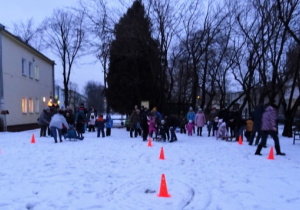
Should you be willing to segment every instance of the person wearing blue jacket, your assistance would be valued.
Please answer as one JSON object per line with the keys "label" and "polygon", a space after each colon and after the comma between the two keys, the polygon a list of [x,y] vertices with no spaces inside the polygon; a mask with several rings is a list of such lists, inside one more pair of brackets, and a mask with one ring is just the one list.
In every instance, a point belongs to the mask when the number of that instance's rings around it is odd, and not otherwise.
{"label": "person wearing blue jacket", "polygon": [[[192,106],[191,108],[190,106],[189,111],[187,114],[187,122],[189,122],[191,120],[194,125],[195,118],[195,114],[196,116],[195,111],[194,113]],[[193,133],[195,133],[195,127],[193,127]]]}
{"label": "person wearing blue jacket", "polygon": [[111,129],[113,126],[113,120],[111,119],[111,115],[109,114],[107,114],[105,126],[106,128],[106,136],[110,136],[111,134]]}

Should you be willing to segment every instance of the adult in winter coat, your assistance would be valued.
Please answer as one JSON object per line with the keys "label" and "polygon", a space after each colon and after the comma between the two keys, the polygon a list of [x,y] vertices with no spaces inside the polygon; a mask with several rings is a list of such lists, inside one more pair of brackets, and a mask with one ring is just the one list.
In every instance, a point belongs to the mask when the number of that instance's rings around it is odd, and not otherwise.
{"label": "adult in winter coat", "polygon": [[50,110],[50,108],[48,107],[42,111],[38,119],[38,123],[41,127],[40,133],[40,137],[46,137],[46,132],[51,119]]}
{"label": "adult in winter coat", "polygon": [[[261,132],[262,116],[264,112],[264,104],[260,103],[257,107],[256,106],[252,114],[253,126],[250,138],[249,139],[249,145],[252,145],[255,137],[256,136],[255,146],[256,144],[257,146],[261,137]],[[257,133],[257,137],[256,135]]]}
{"label": "adult in winter coat", "polygon": [[[216,116],[218,116],[218,113],[215,107],[214,106],[208,116],[207,127],[208,131],[208,135],[209,137],[212,129],[213,131],[213,126],[214,122]],[[212,134],[212,136],[214,136],[214,132]]]}
{"label": "adult in winter coat", "polygon": [[129,121],[130,131],[130,137],[133,137],[133,133],[134,131],[134,136],[137,137],[139,129],[140,129],[140,111],[139,109],[135,109],[132,113],[130,117],[130,123]]}
{"label": "adult in winter coat", "polygon": [[200,108],[197,113],[195,117],[195,125],[197,128],[197,136],[202,136],[202,129],[206,123],[206,119],[204,114],[201,108]]}
{"label": "adult in winter coat", "polygon": [[149,113],[147,107],[146,107],[141,111],[140,115],[140,119],[142,131],[142,135],[143,141],[146,141],[147,139],[149,129],[147,117]]}
{"label": "adult in winter coat", "polygon": [[57,131],[59,136],[60,142],[62,142],[62,130],[64,125],[67,129],[69,127],[67,122],[64,116],[64,111],[62,110],[58,110],[60,111],[56,114],[52,116],[49,126],[51,131],[51,133],[54,138],[55,143],[57,143]]}
{"label": "adult in winter coat", "polygon": [[72,108],[71,110],[68,106],[67,109],[65,111],[65,117],[69,125],[74,125],[74,117],[75,119],[74,114],[72,110]]}
{"label": "adult in winter coat", "polygon": [[270,135],[273,139],[275,144],[275,148],[277,155],[285,155],[285,153],[282,153],[280,147],[278,135],[278,128],[276,120],[277,116],[277,107],[274,105],[271,105],[267,106],[262,116],[262,122],[261,133],[262,139],[256,150],[255,155],[263,155],[259,152],[261,152],[263,146],[267,144],[266,143],[268,135]]}
{"label": "adult in winter coat", "polygon": [[85,126],[87,121],[86,116],[86,111],[84,107],[79,107],[77,113],[76,111],[75,119],[75,123],[77,132],[79,137],[83,137],[83,133],[85,133]]}
{"label": "adult in winter coat", "polygon": [[230,135],[233,139],[233,137],[236,137],[237,133],[237,125],[240,115],[239,117],[239,113],[238,110],[233,110],[229,112],[229,120],[225,123],[227,124],[227,128],[231,129],[230,130]]}
{"label": "adult in winter coat", "polygon": [[111,129],[113,126],[113,121],[110,114],[108,114],[106,118],[106,124],[105,122],[106,132],[106,136],[110,136],[111,134]]}

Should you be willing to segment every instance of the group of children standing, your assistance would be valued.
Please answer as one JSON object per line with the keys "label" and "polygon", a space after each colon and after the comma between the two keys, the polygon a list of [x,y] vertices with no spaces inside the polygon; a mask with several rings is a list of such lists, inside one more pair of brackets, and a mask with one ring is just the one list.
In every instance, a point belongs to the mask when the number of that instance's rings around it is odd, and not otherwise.
{"label": "group of children standing", "polygon": [[[230,138],[238,137],[238,135],[242,134],[245,129],[245,137],[250,141],[251,134],[252,132],[253,122],[250,118],[245,121],[241,119],[237,119],[236,117],[231,117],[225,118],[223,113],[218,113],[215,107],[212,108],[211,112],[207,115],[207,119],[201,108],[198,109],[197,113],[194,112],[192,107],[190,107],[188,112],[186,116],[187,123],[184,123],[185,119],[182,117],[181,129],[181,133],[185,133],[187,131],[188,136],[192,136],[194,132],[195,134],[195,129],[197,129],[197,136],[202,136],[202,131],[204,126],[207,125],[208,132],[208,136],[212,135],[218,139],[227,140]],[[234,127],[228,125],[230,124],[236,126]],[[230,133],[227,131],[230,127]],[[237,120],[238,122],[239,125],[237,125]]]}

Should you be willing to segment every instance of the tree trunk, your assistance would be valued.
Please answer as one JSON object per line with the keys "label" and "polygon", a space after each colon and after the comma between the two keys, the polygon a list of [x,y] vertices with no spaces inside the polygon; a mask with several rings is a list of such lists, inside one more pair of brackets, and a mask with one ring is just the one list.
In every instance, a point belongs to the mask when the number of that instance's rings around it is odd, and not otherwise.
{"label": "tree trunk", "polygon": [[292,127],[293,125],[293,116],[287,116],[286,114],[286,119],[284,123],[284,128],[282,134],[282,136],[288,137],[292,137],[293,135]]}

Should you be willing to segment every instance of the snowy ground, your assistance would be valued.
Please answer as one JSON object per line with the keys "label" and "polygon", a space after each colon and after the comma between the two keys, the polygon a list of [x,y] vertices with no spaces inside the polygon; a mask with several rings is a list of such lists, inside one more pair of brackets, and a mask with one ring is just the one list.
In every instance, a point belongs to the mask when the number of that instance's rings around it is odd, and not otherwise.
{"label": "snowy ground", "polygon": [[[141,137],[131,139],[125,128],[121,129],[114,128],[110,137],[96,138],[96,133],[86,133],[83,141],[71,142],[66,140],[62,143],[55,144],[51,137],[39,138],[39,129],[21,132],[0,132],[0,210],[21,210],[25,209],[44,210],[83,210],[87,209],[158,210],[218,209],[227,210],[253,209],[272,210],[293,210],[300,209],[300,140],[293,146],[291,138],[279,137],[282,149],[288,156],[275,156],[275,161],[267,158],[274,143],[272,139],[268,139],[268,148],[262,150],[263,156],[254,156],[256,146],[249,146],[245,141],[241,146],[236,142],[228,142],[217,140],[213,137],[207,137],[206,128],[202,137],[178,134],[178,141],[173,143],[152,141],[152,147],[148,147],[148,141],[143,142]],[[171,197],[167,198],[157,196],[160,192],[162,174],[164,174],[167,186],[167,190]],[[165,160],[158,159],[163,146]],[[33,133],[35,137],[35,144],[31,143]]]}

